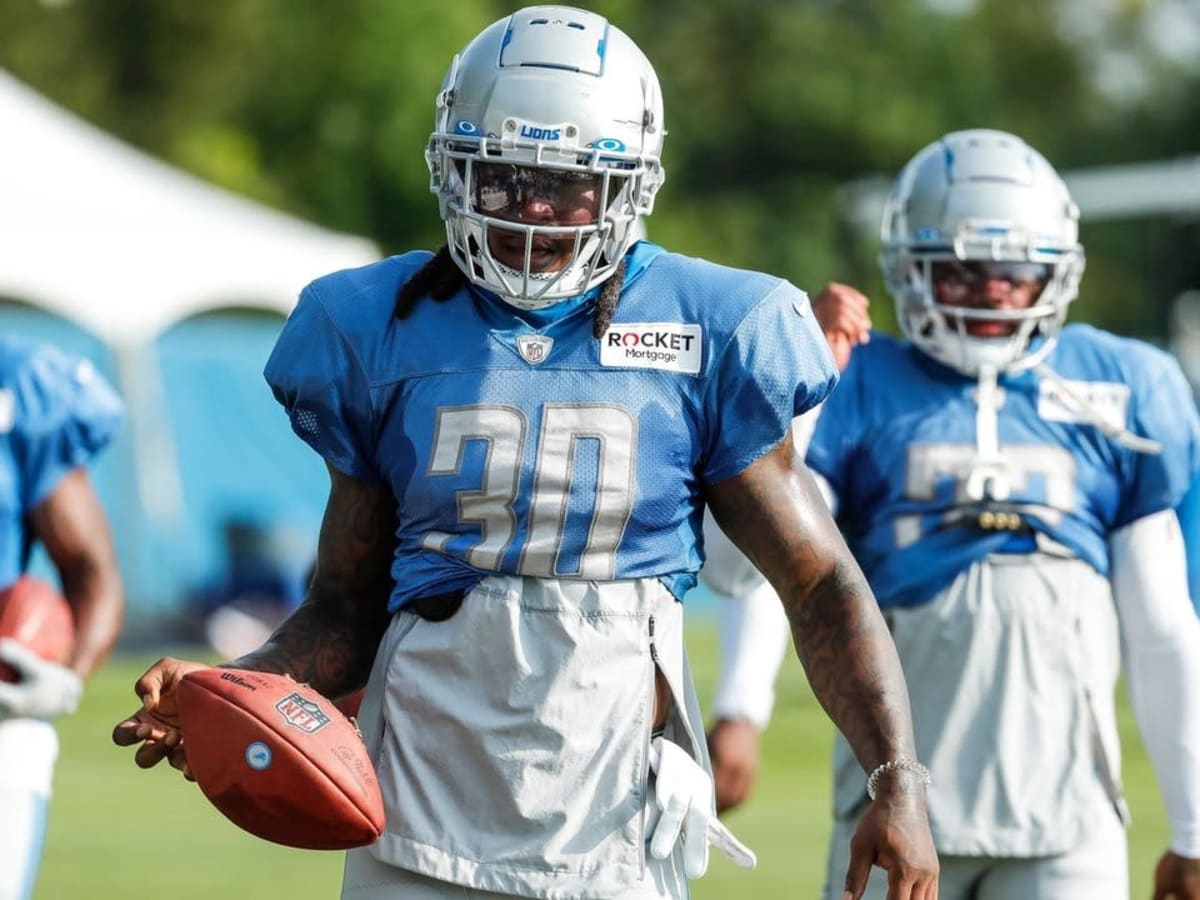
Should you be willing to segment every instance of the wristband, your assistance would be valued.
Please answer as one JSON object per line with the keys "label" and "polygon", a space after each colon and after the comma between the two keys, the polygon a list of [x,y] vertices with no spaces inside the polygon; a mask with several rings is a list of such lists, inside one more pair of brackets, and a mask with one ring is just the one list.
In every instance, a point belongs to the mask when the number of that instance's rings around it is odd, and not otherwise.
{"label": "wristband", "polygon": [[929,770],[918,761],[904,758],[899,758],[884,763],[876,767],[869,775],[867,781],[867,793],[871,801],[875,799],[879,779],[884,775],[893,771],[909,771],[919,776],[926,787],[931,783],[931,776]]}

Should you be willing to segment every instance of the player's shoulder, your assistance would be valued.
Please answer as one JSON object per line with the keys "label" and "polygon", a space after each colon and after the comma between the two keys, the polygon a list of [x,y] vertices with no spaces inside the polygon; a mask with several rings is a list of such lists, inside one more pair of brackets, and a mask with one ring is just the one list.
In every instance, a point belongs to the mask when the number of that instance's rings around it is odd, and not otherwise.
{"label": "player's shoulder", "polygon": [[795,306],[802,313],[809,314],[807,295],[784,278],[759,271],[739,268],[663,249],[649,263],[644,277],[639,279],[645,289],[631,292],[635,305],[651,303],[675,306],[682,313],[698,321],[704,321],[714,327],[734,327],[752,310],[765,304],[775,303]]}
{"label": "player's shoulder", "polygon": [[18,379],[23,372],[27,371],[32,362],[43,349],[43,345],[14,335],[0,335],[0,379],[6,386],[10,385]]}
{"label": "player's shoulder", "polygon": [[651,261],[652,267],[680,281],[681,285],[691,289],[706,292],[730,289],[753,296],[770,290],[784,279],[759,271],[751,270],[719,263],[707,259],[663,249]]}
{"label": "player's shoulder", "polygon": [[842,374],[842,384],[847,385],[865,382],[870,383],[885,384],[912,366],[916,352],[911,343],[884,332],[872,331],[868,343],[855,346],[846,369]]}
{"label": "player's shoulder", "polygon": [[[434,256],[427,251],[411,251],[356,268],[337,271],[316,279],[305,288],[268,366],[268,380],[281,377],[284,371],[342,378],[345,365],[360,369],[369,381],[389,377],[399,362],[410,359],[415,345],[442,344],[438,327],[445,329],[446,316],[440,314],[440,303],[417,303],[414,315],[401,321],[394,313],[399,292]],[[413,335],[414,321],[435,320],[434,333]],[[406,346],[408,353],[395,353],[397,342]]]}
{"label": "player's shoulder", "polygon": [[28,402],[48,393],[54,393],[59,385],[96,376],[91,362],[85,358],[65,351],[53,343],[36,341],[12,335],[2,335],[0,339],[0,382],[11,392]]}
{"label": "player's shoulder", "polygon": [[909,341],[897,337],[889,333],[873,330],[867,343],[856,345],[851,355],[851,364],[867,367],[893,366],[905,363],[912,359],[914,349]]}
{"label": "player's shoulder", "polygon": [[88,358],[69,352],[50,342],[40,342],[7,335],[0,338],[0,422],[10,428],[31,433],[61,426],[65,421],[88,422],[98,438],[115,430],[123,415],[123,405],[117,393]]}
{"label": "player's shoulder", "polygon": [[65,351],[52,342],[35,340],[12,334],[2,334],[0,338],[0,367],[5,373],[26,371],[41,365],[60,364],[80,358]]}
{"label": "player's shoulder", "polygon": [[1049,361],[1051,367],[1066,377],[1120,382],[1135,388],[1142,386],[1152,386],[1165,377],[1172,377],[1180,373],[1179,364],[1169,352],[1144,340],[1123,336],[1086,324],[1079,323],[1066,326]]}
{"label": "player's shoulder", "polygon": [[433,256],[429,251],[419,250],[395,255],[362,266],[340,270],[324,275],[310,282],[301,293],[301,303],[319,303],[330,318],[341,327],[349,327],[360,321],[388,320],[392,314],[397,293]]}

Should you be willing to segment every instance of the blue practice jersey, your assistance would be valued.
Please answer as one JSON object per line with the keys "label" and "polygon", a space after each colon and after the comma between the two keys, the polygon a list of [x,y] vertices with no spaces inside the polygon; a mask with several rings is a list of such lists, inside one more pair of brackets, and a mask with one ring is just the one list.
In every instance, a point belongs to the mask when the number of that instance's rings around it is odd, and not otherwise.
{"label": "blue practice jersey", "polygon": [[1177,511],[1186,550],[1189,590],[1193,605],[1200,615],[1200,479],[1196,479],[1181,501]]}
{"label": "blue practice jersey", "polygon": [[1083,399],[1109,419],[1162,444],[1162,453],[1148,455],[1116,443],[1080,412],[1054,383],[1035,371],[1001,377],[1002,405],[996,417],[1000,450],[1010,466],[1011,494],[1001,502],[970,499],[964,485],[976,453],[976,381],[934,362],[911,345],[880,334],[855,351],[839,388],[825,405],[807,454],[807,463],[829,481],[838,498],[842,526],[882,606],[924,603],[968,566],[992,553],[1028,552],[1038,545],[1062,548],[1107,575],[1110,533],[1144,516],[1177,506],[1200,465],[1200,427],[1190,389],[1177,363],[1165,353],[1142,342],[1121,338],[1082,324],[1065,328],[1046,362]]}
{"label": "blue practice jersey", "polygon": [[89,462],[114,436],[123,418],[122,404],[114,391],[88,361],[70,356],[53,347],[0,336],[0,587],[12,583],[25,571],[34,539],[28,528],[28,513],[46,499],[68,472]]}
{"label": "blue practice jersey", "polygon": [[627,257],[627,277],[612,325],[600,340],[592,336],[594,301],[566,304],[555,319],[521,314],[495,297],[469,287],[442,303],[422,297],[408,318],[397,321],[392,312],[397,289],[431,258],[427,252],[410,253],[320,279],[305,289],[267,365],[266,376],[297,433],[337,470],[365,483],[388,486],[397,498],[399,518],[391,609],[422,596],[469,588],[489,573],[596,580],[657,577],[679,598],[693,585],[700,563],[701,487],[736,475],[782,440],[793,416],[822,401],[836,382],[834,362],[803,293],[783,280],[668,253],[643,241]]}

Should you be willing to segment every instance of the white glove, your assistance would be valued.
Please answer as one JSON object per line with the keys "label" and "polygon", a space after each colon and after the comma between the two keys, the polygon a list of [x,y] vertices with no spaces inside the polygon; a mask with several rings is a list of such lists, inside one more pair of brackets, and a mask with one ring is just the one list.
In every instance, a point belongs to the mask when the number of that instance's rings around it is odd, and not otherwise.
{"label": "white glove", "polygon": [[83,690],[83,684],[79,675],[69,668],[43,659],[18,642],[6,638],[0,640],[0,660],[8,664],[18,672],[19,680],[14,683],[0,681],[0,714],[11,717],[48,719],[72,713],[77,709]]}
{"label": "white glove", "polygon": [[650,765],[656,776],[655,793],[659,816],[656,822],[651,823],[650,855],[658,860],[670,857],[682,833],[685,874],[691,879],[699,878],[707,870],[709,842],[727,855],[737,866],[753,869],[757,861],[754,853],[737,839],[729,829],[716,817],[713,807],[713,783],[710,775],[678,745],[659,737],[652,741],[650,751]]}

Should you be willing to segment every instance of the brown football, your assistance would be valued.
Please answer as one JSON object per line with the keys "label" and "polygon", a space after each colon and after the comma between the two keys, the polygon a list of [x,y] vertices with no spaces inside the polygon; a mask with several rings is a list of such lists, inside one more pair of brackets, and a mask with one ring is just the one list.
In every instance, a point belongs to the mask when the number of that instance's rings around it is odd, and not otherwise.
{"label": "brown football", "polygon": [[267,841],[307,849],[345,849],[374,843],[384,828],[383,804],[373,765],[355,726],[323,695],[282,675],[240,669],[208,668],[187,673],[177,690],[182,742],[190,772],[209,801],[234,824]]}
{"label": "brown football", "polygon": [[[58,663],[66,663],[74,645],[74,622],[72,610],[65,598],[53,587],[46,582],[31,576],[22,576],[0,593],[0,637],[12,638],[45,659]],[[17,673],[8,665],[0,662],[0,680],[11,682],[17,680]]]}

